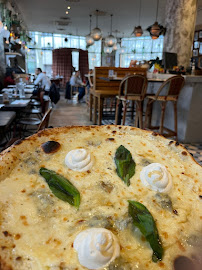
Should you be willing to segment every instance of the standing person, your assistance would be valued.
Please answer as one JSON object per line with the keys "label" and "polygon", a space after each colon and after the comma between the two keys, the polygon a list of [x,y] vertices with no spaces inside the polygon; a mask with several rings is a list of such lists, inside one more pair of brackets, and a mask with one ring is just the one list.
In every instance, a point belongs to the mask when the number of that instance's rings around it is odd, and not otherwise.
{"label": "standing person", "polygon": [[50,90],[51,83],[48,77],[42,72],[41,68],[36,68],[35,73],[37,76],[36,80],[34,82],[35,85],[39,85],[39,87],[45,90],[45,94],[49,94],[49,90]]}
{"label": "standing person", "polygon": [[80,72],[78,69],[75,74],[71,76],[70,81],[70,85],[73,87],[78,87],[78,93],[79,91],[78,100],[79,102],[83,97],[85,94],[85,85],[82,81],[82,80],[80,76]]}

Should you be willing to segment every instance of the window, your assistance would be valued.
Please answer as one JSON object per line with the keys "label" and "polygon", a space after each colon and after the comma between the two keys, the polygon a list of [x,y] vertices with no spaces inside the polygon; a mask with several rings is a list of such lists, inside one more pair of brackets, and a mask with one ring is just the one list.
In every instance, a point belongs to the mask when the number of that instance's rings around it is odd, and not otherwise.
{"label": "window", "polygon": [[[28,73],[34,73],[36,67],[41,67],[43,71],[45,71],[48,76],[51,76],[52,62],[52,49],[65,48],[86,49],[85,37],[79,36],[66,35],[46,33],[34,32],[30,32],[29,35],[33,40],[27,46],[32,50],[26,55],[27,65],[27,69]],[[91,62],[93,66],[100,65],[101,61],[101,57],[96,53],[101,54],[101,43],[97,42],[99,48],[94,47],[92,51],[93,55],[90,56]],[[78,57],[79,53],[73,50],[72,55],[73,66],[78,70]]]}
{"label": "window", "polygon": [[[36,67],[40,67],[46,72],[48,76],[51,76],[52,60],[52,49],[65,48],[86,49],[86,44],[85,37],[80,36],[66,35],[46,33],[36,32],[30,32],[29,35],[33,40],[27,46],[32,49],[26,54],[27,65],[27,69],[28,73],[34,73]],[[163,44],[163,38],[162,36],[155,40],[152,40],[150,36],[144,36],[144,37],[122,38],[122,47],[124,47],[124,52],[117,50],[115,56],[115,66],[128,67],[131,60],[138,60],[138,61],[154,59],[157,57],[162,58]],[[92,69],[96,66],[101,66],[101,59],[102,45],[101,41],[96,41],[93,45],[88,48],[89,68]],[[73,65],[78,70],[78,52],[74,51],[72,54]]]}
{"label": "window", "polygon": [[79,70],[79,52],[77,51],[72,51],[72,64],[75,69],[75,70]]}
{"label": "window", "polygon": [[97,41],[93,44],[93,45],[88,48],[88,53],[89,65],[89,69],[92,69],[97,66],[101,66],[101,40]]}
{"label": "window", "polygon": [[152,40],[150,36],[145,36],[143,37],[124,38],[123,37],[121,46],[124,47],[124,52],[122,53],[119,51],[116,52],[116,66],[118,66],[118,61],[120,58],[120,66],[123,67],[127,67],[130,65],[130,61],[132,60],[136,60],[138,61],[156,59],[156,57],[158,57],[162,60],[163,44],[163,38],[162,36],[155,40]]}

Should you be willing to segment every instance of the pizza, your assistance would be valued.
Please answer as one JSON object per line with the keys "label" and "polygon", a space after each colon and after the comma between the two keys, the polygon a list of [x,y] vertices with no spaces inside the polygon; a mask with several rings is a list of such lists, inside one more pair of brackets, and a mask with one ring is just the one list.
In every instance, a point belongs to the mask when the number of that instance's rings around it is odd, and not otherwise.
{"label": "pizza", "polygon": [[116,269],[127,270],[190,269],[201,269],[202,233],[202,169],[179,143],[165,138],[157,134],[132,127],[122,126],[89,126],[87,127],[66,127],[47,129],[16,143],[0,154],[0,269],[27,270],[74,270],[95,269],[112,270]]}

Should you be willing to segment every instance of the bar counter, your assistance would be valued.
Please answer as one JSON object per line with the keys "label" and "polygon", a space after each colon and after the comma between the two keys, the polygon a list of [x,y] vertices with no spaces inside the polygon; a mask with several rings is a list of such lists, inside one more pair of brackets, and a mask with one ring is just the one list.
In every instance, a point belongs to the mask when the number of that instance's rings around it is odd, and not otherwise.
{"label": "bar counter", "polygon": [[[180,93],[178,100],[178,141],[185,143],[202,143],[202,76],[185,75],[185,84],[183,88]],[[164,126],[170,129],[174,129],[174,117],[173,106],[168,101],[165,117]],[[153,109],[152,125],[158,125],[160,118],[160,105],[155,102]],[[148,93],[156,93],[161,84],[157,82],[154,83],[150,82],[148,88]],[[158,74],[156,79],[167,79],[174,75],[170,74]],[[151,74],[148,74],[148,78],[152,76]]]}

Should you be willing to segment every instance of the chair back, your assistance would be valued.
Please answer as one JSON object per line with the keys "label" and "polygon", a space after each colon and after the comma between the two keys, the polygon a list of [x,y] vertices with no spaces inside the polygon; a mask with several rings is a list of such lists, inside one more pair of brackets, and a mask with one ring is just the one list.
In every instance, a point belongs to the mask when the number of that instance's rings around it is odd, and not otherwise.
{"label": "chair back", "polygon": [[146,76],[139,74],[135,74],[137,75],[130,75],[124,78],[121,82],[119,88],[119,96],[124,95],[126,99],[127,97],[128,96],[139,96],[141,100],[143,100],[145,96],[148,82]]}
{"label": "chair back", "polygon": [[47,112],[45,114],[42,120],[41,121],[41,122],[38,128],[37,132],[44,129],[48,127],[50,116],[52,109],[53,108],[49,108]]}
{"label": "chair back", "polygon": [[156,99],[157,99],[159,95],[160,97],[163,91],[163,95],[165,99],[165,100],[169,97],[167,96],[172,96],[173,98],[177,100],[180,92],[184,85],[185,81],[184,77],[183,77],[180,75],[175,75],[177,76],[173,76],[166,80],[161,86],[156,94]]}

